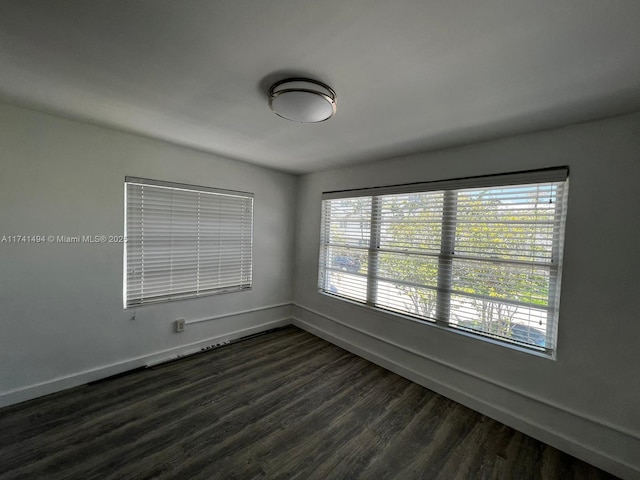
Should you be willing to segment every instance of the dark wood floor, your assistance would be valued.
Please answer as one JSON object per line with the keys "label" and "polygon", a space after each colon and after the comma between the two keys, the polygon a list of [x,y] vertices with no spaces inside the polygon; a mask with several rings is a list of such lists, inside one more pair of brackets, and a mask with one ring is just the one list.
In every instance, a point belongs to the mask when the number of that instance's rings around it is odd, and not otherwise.
{"label": "dark wood floor", "polygon": [[0,480],[11,479],[279,479],[535,479],[590,480],[615,478],[600,470],[477,413],[296,328],[290,327],[157,367],[0,409]]}

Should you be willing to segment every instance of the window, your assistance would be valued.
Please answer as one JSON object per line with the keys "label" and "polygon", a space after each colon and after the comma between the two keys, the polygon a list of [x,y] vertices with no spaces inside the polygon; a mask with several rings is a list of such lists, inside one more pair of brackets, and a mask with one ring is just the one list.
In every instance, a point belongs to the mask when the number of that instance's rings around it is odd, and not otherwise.
{"label": "window", "polygon": [[127,177],[125,181],[126,206],[125,216],[124,292],[125,308],[146,304],[242,290],[251,288],[252,276],[253,194]]}
{"label": "window", "polygon": [[323,195],[319,287],[322,292],[443,326],[497,339],[548,353],[555,351],[568,177],[568,169],[562,168],[530,172],[342,192],[328,192]]}

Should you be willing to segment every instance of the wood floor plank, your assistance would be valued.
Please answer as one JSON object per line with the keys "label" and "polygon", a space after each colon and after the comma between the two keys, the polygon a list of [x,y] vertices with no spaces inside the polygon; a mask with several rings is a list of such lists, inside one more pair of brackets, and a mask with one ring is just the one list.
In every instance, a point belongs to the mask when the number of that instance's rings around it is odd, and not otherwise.
{"label": "wood floor plank", "polygon": [[540,479],[609,480],[615,477],[456,403],[292,326],[172,362],[0,409],[0,480],[33,479],[244,479],[369,479],[380,480],[447,479]]}
{"label": "wood floor plank", "polygon": [[[89,475],[100,465],[107,461],[110,469],[117,468],[131,457],[147,454],[184,438],[189,432],[197,430],[203,423],[212,424],[226,411],[238,411],[237,397],[230,394],[238,379],[236,366],[229,370],[237,375],[205,376],[191,385],[167,390],[163,389],[158,391],[146,401],[131,403],[117,412],[117,417],[128,417],[110,425],[113,412],[105,412],[108,425],[88,425],[84,431],[86,438],[76,437],[76,421],[60,432],[62,442],[53,442],[48,446],[41,447],[39,452],[42,459],[35,465],[46,473],[60,475],[62,469],[68,469],[67,464],[58,460],[70,457],[84,458],[100,448],[107,453],[82,463],[76,474]],[[244,402],[264,397],[259,388],[267,383],[270,389],[275,389],[274,381],[283,385],[287,382],[277,370],[261,371],[249,367],[245,376],[250,386],[244,390]],[[304,369],[304,375],[314,371],[314,363],[299,362],[302,357],[308,360],[310,349],[293,356],[282,354],[282,358],[274,353],[273,366],[295,372],[296,368]],[[206,380],[214,377],[219,390],[210,403],[202,401],[211,394],[211,386]],[[133,456],[126,443],[131,438],[136,438],[136,452]],[[318,342],[317,349],[327,349],[328,345]],[[32,454],[26,448],[24,454]],[[61,444],[65,446],[61,449],[57,446]],[[52,448],[56,452],[48,454]]]}
{"label": "wood floor plank", "polygon": [[326,374],[326,378],[319,381],[312,381],[304,391],[296,391],[284,397],[278,394],[270,403],[263,403],[263,408],[244,413],[238,417],[229,419],[225,431],[234,433],[212,448],[204,449],[201,441],[192,442],[191,450],[199,453],[190,464],[183,467],[184,475],[189,478],[208,478],[207,468],[211,467],[211,458],[219,459],[215,464],[213,478],[226,478],[235,473],[236,465],[230,465],[226,459],[230,458],[234,460],[263,436],[267,436],[275,431],[284,430],[291,434],[306,415],[328,405],[339,394],[347,395],[350,387],[343,388],[345,384],[372,381],[377,373],[369,369],[366,361],[355,360],[349,356],[329,366],[339,368],[343,376],[332,375],[332,367],[320,373]]}
{"label": "wood floor plank", "polygon": [[[181,364],[178,371],[170,363],[160,370],[152,369],[146,371],[144,376],[134,375],[119,378],[117,382],[106,382],[92,385],[90,389],[83,386],[56,394],[51,401],[47,397],[23,404],[14,412],[12,407],[7,407],[6,414],[0,416],[0,430],[12,429],[16,425],[20,427],[11,431],[18,438],[25,439],[33,433],[40,435],[48,429],[54,429],[70,415],[78,417],[96,412],[100,415],[107,409],[116,407],[136,398],[146,399],[149,393],[169,386],[174,388],[183,383],[188,384],[194,378],[202,378],[204,373],[200,366],[202,362],[211,363],[210,357],[194,356],[184,360],[190,365]],[[234,355],[226,354],[216,361],[220,371],[230,373],[229,367],[238,364],[247,365],[258,364],[262,356],[274,354],[283,349],[292,348],[292,338],[281,339],[279,332],[275,332],[269,340],[261,338],[254,339],[252,351],[238,349],[237,343],[224,347]],[[306,337],[300,340],[303,344],[316,341],[312,338]],[[207,353],[214,358],[218,351],[214,350]],[[47,409],[40,408],[41,402],[47,402]],[[78,390],[83,390],[83,395],[75,395]],[[193,371],[193,378],[188,372]]]}
{"label": "wood floor plank", "polygon": [[[313,382],[315,377],[310,374],[326,368],[324,364],[331,364],[335,361],[340,360],[344,362],[348,361],[348,357],[342,352],[332,350],[326,355],[316,358],[317,363],[297,362],[300,368],[293,368],[289,369],[290,376],[277,375],[274,381],[264,381],[256,382],[243,378],[243,382],[249,385],[243,390],[241,401],[233,395],[216,404],[216,409],[219,415],[217,420],[200,424],[190,431],[176,432],[181,435],[180,444],[190,458],[189,467],[198,471],[197,456],[200,451],[204,451],[205,455],[210,455],[210,448],[221,447],[237,432],[246,432],[247,428],[266,415],[269,411],[286,408],[288,404],[287,395],[301,395],[309,390],[309,384]],[[156,441],[151,433],[148,437],[148,445],[156,450],[152,457],[162,457],[165,453],[162,448],[173,449],[176,442]],[[206,457],[202,462],[207,463]]]}
{"label": "wood floor plank", "polygon": [[403,393],[390,401],[385,411],[371,422],[358,436],[353,438],[348,443],[330,451],[331,458],[320,465],[309,478],[319,480],[335,476],[345,478],[358,478],[365,473],[372,478],[382,474],[388,467],[383,463],[379,463],[383,468],[378,472],[369,471],[370,466],[375,460],[394,445],[418,412],[428,409],[428,403],[436,400],[435,394],[409,381]]}
{"label": "wood floor plank", "polygon": [[[408,387],[408,382],[379,369],[373,377],[364,382],[344,388],[338,395],[334,395],[330,400],[297,421],[295,427],[282,431],[261,440],[252,451],[252,461],[257,462],[262,460],[262,465],[266,473],[274,476],[284,470],[297,470],[303,473],[305,478],[310,478],[318,463],[328,463],[337,450],[333,447],[340,447],[361,433],[375,418],[381,414],[390,400]],[[274,451],[273,445],[279,445],[278,449]],[[350,405],[348,409],[343,408],[345,404]]]}

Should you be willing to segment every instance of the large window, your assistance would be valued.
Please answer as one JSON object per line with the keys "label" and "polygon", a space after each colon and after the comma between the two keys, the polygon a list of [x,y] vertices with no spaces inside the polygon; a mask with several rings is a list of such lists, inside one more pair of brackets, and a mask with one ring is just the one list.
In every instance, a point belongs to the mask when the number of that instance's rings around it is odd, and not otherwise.
{"label": "large window", "polygon": [[322,292],[426,321],[550,353],[554,351],[558,313],[564,227],[568,186],[568,170],[563,168],[522,173],[341,192],[324,193],[319,276],[319,287]]}
{"label": "large window", "polygon": [[125,233],[124,298],[125,308],[152,303],[248,289],[252,283],[252,254],[253,194],[127,177],[125,181],[126,198],[125,221]]}

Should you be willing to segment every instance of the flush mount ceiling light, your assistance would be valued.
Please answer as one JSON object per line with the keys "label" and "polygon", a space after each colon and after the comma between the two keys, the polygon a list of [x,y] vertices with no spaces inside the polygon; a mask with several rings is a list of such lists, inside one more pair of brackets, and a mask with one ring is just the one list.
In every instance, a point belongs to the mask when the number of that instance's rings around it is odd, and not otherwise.
{"label": "flush mount ceiling light", "polygon": [[269,105],[272,111],[281,117],[292,121],[304,123],[315,123],[327,120],[336,113],[336,93],[328,86],[315,80],[300,78],[290,78],[275,83],[271,88],[269,94]]}

